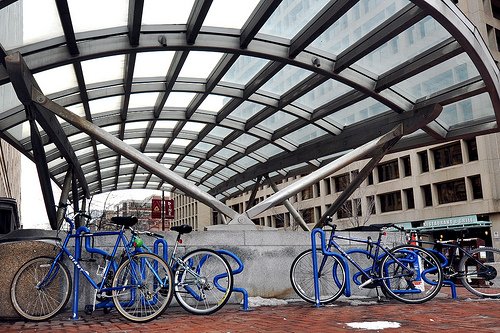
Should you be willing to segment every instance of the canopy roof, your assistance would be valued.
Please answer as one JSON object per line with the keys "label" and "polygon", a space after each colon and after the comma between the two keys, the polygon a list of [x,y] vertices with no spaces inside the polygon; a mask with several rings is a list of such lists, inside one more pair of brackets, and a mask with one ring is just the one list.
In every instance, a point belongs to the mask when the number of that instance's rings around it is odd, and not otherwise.
{"label": "canopy roof", "polygon": [[[230,197],[250,188],[258,177],[267,175],[276,180],[309,171],[387,132],[388,126],[415,118],[421,128],[405,136],[392,150],[399,150],[497,131],[500,113],[498,69],[477,31],[450,0],[315,0],[218,0],[208,1],[186,0],[84,0],[0,0],[0,46],[0,135],[33,160],[32,132],[25,107],[18,99],[4,60],[6,56],[19,52],[47,97],[110,133],[219,199]],[[62,187],[69,162],[81,169],[80,184],[88,195],[119,189],[171,189],[168,183],[58,117],[60,126],[74,154],[63,154],[46,127],[38,125],[51,179]],[[431,112],[437,105],[442,112],[436,116]]]}

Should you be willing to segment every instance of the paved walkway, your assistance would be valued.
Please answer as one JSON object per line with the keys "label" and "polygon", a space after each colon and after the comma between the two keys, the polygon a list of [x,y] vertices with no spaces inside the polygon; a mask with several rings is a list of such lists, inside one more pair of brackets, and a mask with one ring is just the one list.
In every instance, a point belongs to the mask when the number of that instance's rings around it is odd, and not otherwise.
{"label": "paved walkway", "polygon": [[[48,332],[52,333],[67,332],[97,332],[101,333],[124,332],[181,332],[185,333],[196,332],[215,332],[219,333],[236,332],[305,332],[309,333],[334,332],[435,332],[443,330],[448,333],[457,332],[500,332],[500,299],[492,300],[475,298],[461,292],[458,301],[447,297],[439,297],[427,303],[418,305],[408,305],[393,301],[379,303],[369,299],[346,299],[325,307],[317,308],[303,302],[293,302],[286,305],[254,307],[251,311],[242,311],[236,306],[227,306],[217,313],[209,316],[196,316],[188,314],[178,307],[171,307],[159,318],[144,324],[131,323],[119,316],[115,311],[106,315],[100,310],[89,316],[82,313],[79,321],[69,320],[69,313],[64,313],[47,322],[0,321],[0,332]],[[364,325],[368,328],[355,328]]]}

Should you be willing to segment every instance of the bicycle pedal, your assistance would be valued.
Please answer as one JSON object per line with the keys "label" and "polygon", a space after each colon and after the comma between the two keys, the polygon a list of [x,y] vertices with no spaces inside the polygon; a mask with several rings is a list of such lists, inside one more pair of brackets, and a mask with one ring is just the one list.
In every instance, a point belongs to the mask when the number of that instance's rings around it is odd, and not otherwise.
{"label": "bicycle pedal", "polygon": [[94,309],[93,305],[85,305],[85,306],[84,310],[85,314],[89,315],[93,315],[92,314],[94,310]]}

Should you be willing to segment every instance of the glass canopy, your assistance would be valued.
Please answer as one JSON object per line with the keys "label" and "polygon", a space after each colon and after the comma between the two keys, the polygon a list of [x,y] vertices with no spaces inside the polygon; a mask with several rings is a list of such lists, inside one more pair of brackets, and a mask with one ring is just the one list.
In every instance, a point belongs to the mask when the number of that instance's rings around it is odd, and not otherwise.
{"label": "glass canopy", "polygon": [[[27,108],[18,99],[3,58],[19,52],[28,66],[43,94],[60,105],[91,122],[220,200],[252,188],[257,177],[269,175],[276,181],[312,170],[381,135],[381,124],[393,123],[417,116],[431,106],[443,107],[440,114],[400,141],[392,150],[397,150],[497,131],[500,118],[499,72],[477,31],[449,0],[259,0],[170,1],[154,0],[1,0],[0,5],[0,135],[29,158],[35,159]],[[76,157],[68,161],[44,126],[38,126],[50,176],[61,187],[70,165],[81,167],[88,192],[86,196],[116,189],[139,188],[176,190],[172,186],[58,117],[58,123],[50,126],[61,129]]]}

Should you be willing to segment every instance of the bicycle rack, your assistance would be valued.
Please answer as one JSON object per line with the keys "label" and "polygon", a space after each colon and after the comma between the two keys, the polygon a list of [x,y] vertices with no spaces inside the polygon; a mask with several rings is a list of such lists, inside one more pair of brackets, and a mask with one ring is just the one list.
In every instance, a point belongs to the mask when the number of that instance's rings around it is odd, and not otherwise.
{"label": "bicycle rack", "polygon": [[[238,269],[232,270],[233,276],[238,274],[242,272],[244,268],[244,266],[240,258],[235,254],[229,251],[225,250],[217,250],[216,252],[220,254],[226,255],[234,259],[238,265]],[[238,287],[233,286],[232,290],[243,294],[243,308],[244,312],[249,310],[248,301],[248,293],[246,289]]]}
{"label": "bicycle rack", "polygon": [[315,297],[315,307],[321,307],[320,298],[319,282],[318,271],[318,265],[317,254],[315,250],[317,248],[316,243],[316,235],[320,233],[321,248],[323,255],[333,256],[339,259],[341,263],[343,263],[346,276],[346,284],[344,292],[345,296],[349,297],[351,295],[350,282],[350,275],[349,266],[346,261],[344,257],[335,252],[328,251],[326,245],[326,236],[324,231],[320,228],[314,228],[311,234],[312,252],[313,270]]}
{"label": "bicycle rack", "polygon": [[[441,261],[441,266],[443,269],[448,266],[449,263],[447,258],[439,251],[437,251],[433,249],[428,250],[435,254],[439,261]],[[451,280],[443,280],[442,284],[450,287],[451,291],[452,299],[456,299],[458,298],[456,290],[456,284]]]}
{"label": "bicycle rack", "polygon": [[[216,250],[217,253],[228,256],[235,260],[238,266],[235,270],[232,270],[233,276],[238,274],[242,272],[244,268],[243,262],[241,260],[237,255],[229,251],[225,250]],[[153,248],[153,252],[158,255],[159,255],[160,246],[163,250],[162,255],[164,260],[168,263],[168,246],[167,242],[163,239],[157,239],[154,243]],[[246,289],[233,286],[232,291],[242,293],[243,297],[243,311],[249,311],[248,300],[248,293]],[[215,278],[218,279],[225,277],[221,275]]]}

